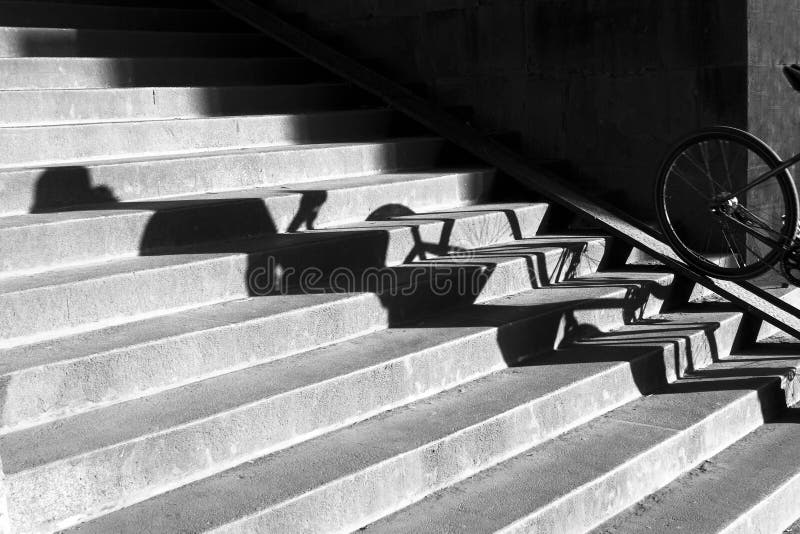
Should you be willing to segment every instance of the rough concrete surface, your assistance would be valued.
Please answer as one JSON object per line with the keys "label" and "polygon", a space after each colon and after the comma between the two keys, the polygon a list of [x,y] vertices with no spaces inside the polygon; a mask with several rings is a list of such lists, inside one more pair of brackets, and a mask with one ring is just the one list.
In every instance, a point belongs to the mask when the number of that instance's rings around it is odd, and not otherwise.
{"label": "rough concrete surface", "polygon": [[[781,406],[799,399],[796,356],[787,344],[748,345],[746,315],[711,302],[683,307],[694,288],[656,265],[630,265],[631,250],[592,229],[576,231],[570,214],[519,189],[504,176],[327,72],[205,3],[176,0],[0,1],[0,227],[0,530],[11,532],[299,532],[351,530],[583,532],[611,519],[622,530],[628,507],[666,494],[711,457],[731,457],[721,478],[697,476],[680,490],[688,495],[751,473],[754,480],[725,512],[730,531],[750,531],[766,517],[781,529],[798,515],[795,472],[779,469],[794,453],[781,445],[796,434]],[[496,2],[355,2],[270,2],[324,18],[328,34],[355,35],[344,47],[368,46],[372,58],[394,58],[392,73],[429,84],[428,93],[449,105],[473,104],[475,123],[488,130],[517,130],[528,154],[572,158],[577,177],[615,178],[634,200],[647,188],[646,166],[670,133],[708,119],[740,120],[750,92],[772,88],[748,84],[746,64],[774,64],[745,46],[776,6],[681,0],[584,4],[540,0]],[[715,105],[721,88],[732,92],[728,107]],[[656,524],[665,511],[647,508]],[[748,463],[749,454],[776,450]]]}

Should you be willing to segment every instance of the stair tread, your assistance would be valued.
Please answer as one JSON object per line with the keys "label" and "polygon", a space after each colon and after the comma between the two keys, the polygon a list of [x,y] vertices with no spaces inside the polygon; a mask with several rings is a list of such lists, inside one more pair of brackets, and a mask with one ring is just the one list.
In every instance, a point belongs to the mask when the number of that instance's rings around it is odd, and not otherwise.
{"label": "stair tread", "polygon": [[217,203],[226,203],[239,200],[244,201],[256,199],[263,200],[280,197],[295,196],[311,190],[326,191],[346,190],[401,183],[413,184],[434,178],[464,174],[490,172],[489,168],[479,168],[475,168],[422,170],[413,172],[392,172],[305,182],[301,184],[286,184],[275,187],[258,187],[245,189],[171,196],[168,200],[138,201],[130,201],[72,208],[64,211],[48,211],[37,213],[0,217],[0,231],[4,230],[101,218],[133,216],[143,214],[148,215],[165,210],[178,210]]}
{"label": "stair tread", "polygon": [[[123,478],[118,478],[117,471],[108,469],[109,463],[127,462],[128,453],[121,456],[118,448],[101,449],[93,453],[81,456],[77,465],[69,461],[51,463],[39,469],[20,472],[13,482],[13,498],[18,506],[34,508],[55,517],[100,507],[107,511],[110,502],[136,500],[150,495],[156,480],[168,486],[193,477],[199,463],[213,470],[224,468],[220,464],[261,448],[277,434],[285,434],[316,420],[328,417],[329,411],[314,409],[323,398],[315,403],[313,392],[309,398],[305,389],[285,399],[279,398],[257,406],[249,406],[243,411],[196,425],[167,434],[157,434],[151,439],[126,443],[123,448],[135,457],[153,459],[137,463],[135,471],[127,471]],[[649,287],[657,295],[659,284],[670,284],[673,279],[672,275],[666,274],[643,273],[639,276],[626,273],[604,277],[614,279],[620,284],[616,290],[610,289],[617,298],[611,299],[618,304],[603,313],[575,310],[575,317],[601,325],[620,324],[627,305],[624,296],[631,287]],[[525,350],[531,351],[532,344],[540,344],[539,351],[546,349],[548,342],[552,345],[559,318],[571,305],[562,294],[560,304],[550,307],[549,312],[536,313],[526,320],[525,325],[540,324],[545,316],[549,325],[541,339],[528,339],[528,327],[515,327],[515,339],[506,338],[502,345],[502,357],[493,346],[497,333],[484,336],[483,345],[500,361],[512,356],[515,351],[522,348],[522,336],[526,339]],[[486,325],[487,321],[501,323],[519,316],[522,307],[518,301],[509,305],[501,302],[491,314],[487,314],[485,308],[463,318],[463,326],[473,324]],[[337,410],[360,409],[368,397],[394,394],[394,387],[373,391],[374,382],[371,375],[361,377],[361,388],[373,393],[352,398],[353,402],[343,406],[334,401],[330,408]],[[65,478],[80,478],[86,490],[66,500],[50,481]],[[587,288],[568,285],[566,290],[578,304],[586,302]],[[291,414],[309,410],[308,417],[287,426],[282,414]],[[435,352],[429,363],[431,370],[437,373],[444,353]],[[418,380],[432,382],[434,388],[444,386],[424,373],[424,362],[416,362],[422,364]],[[220,431],[235,442],[211,440],[199,445],[196,439],[205,440],[215,435]],[[461,352],[465,349],[460,344],[460,349],[452,349],[448,358],[462,360]],[[38,487],[38,501],[30,501],[28,487]],[[163,471],[164,461],[173,466],[173,459],[180,467],[176,470]],[[442,321],[441,313],[434,322],[426,321],[422,325],[427,329]],[[203,453],[207,446],[216,450],[213,461]],[[481,358],[467,350],[475,366],[480,366]],[[529,298],[538,302],[548,292],[544,291]],[[660,303],[656,300],[648,304],[649,314]],[[610,284],[587,280],[588,287]],[[450,373],[440,375],[444,382],[452,379]],[[399,390],[405,393],[412,384],[407,382]],[[405,365],[399,364],[396,370],[405,375]],[[160,452],[144,452],[155,446]],[[454,368],[465,372],[461,366],[454,364]],[[239,442],[234,440],[234,435],[240,436]],[[339,389],[343,394],[351,389]],[[319,394],[324,396],[326,390],[320,390]],[[193,447],[189,442],[198,444],[198,448]],[[165,455],[172,455],[169,461]],[[109,475],[117,482],[111,482]],[[507,418],[505,424],[511,424]]]}
{"label": "stair tread", "polygon": [[71,124],[52,124],[17,126],[7,126],[0,129],[0,134],[10,133],[11,134],[49,130],[60,131],[73,131],[83,129],[96,128],[107,129],[122,125],[151,126],[157,126],[163,124],[197,124],[207,122],[211,124],[232,121],[259,121],[271,118],[316,115],[337,115],[344,116],[384,112],[389,108],[377,107],[340,110],[263,114],[242,116],[238,115],[228,116],[177,118],[171,118],[155,120],[130,120],[86,122]]}
{"label": "stair tread", "polygon": [[41,366],[63,364],[86,356],[121,350],[135,346],[156,343],[170,338],[186,336],[199,331],[227,327],[275,315],[288,313],[334,302],[355,298],[354,294],[336,293],[321,293],[317,294],[276,296],[268,298],[249,298],[230,301],[100,329],[37,343],[0,350],[0,374],[6,375]]}
{"label": "stair tread", "polygon": [[251,57],[166,57],[46,57],[0,58],[0,90],[115,88],[134,87],[216,85],[271,84],[328,81],[339,79],[307,59],[293,56]]}
{"label": "stair tread", "polygon": [[[0,351],[8,399],[0,415],[4,431],[14,430],[131,399],[236,369],[388,327],[394,328],[420,317],[405,313],[410,309],[425,314],[482,302],[522,292],[571,277],[587,276],[599,265],[590,259],[592,253],[601,255],[607,244],[604,237],[555,237],[529,241],[525,248],[519,243],[511,250],[499,246],[474,251],[469,257],[442,258],[430,264],[422,262],[382,271],[391,277],[382,290],[373,286],[366,290],[323,289],[343,296],[322,301],[301,297],[281,296],[277,305],[269,307],[246,300],[209,307],[118,327]],[[428,287],[438,273],[454,279],[446,270],[457,265],[469,276],[476,274],[489,275],[479,287],[459,289],[457,298],[440,296]],[[587,313],[584,309],[577,314],[601,328],[619,324],[623,312]],[[565,256],[581,256],[574,271],[565,272],[559,268]],[[525,352],[540,352],[549,348],[546,338],[525,345]],[[264,331],[282,331],[286,336],[274,338],[260,334]],[[463,355],[466,367],[480,365],[469,356]],[[73,379],[81,375],[83,387],[75,389]],[[615,308],[625,309],[630,305],[620,298]],[[551,324],[553,339],[558,335],[555,324]],[[417,288],[413,297],[405,288]],[[493,339],[486,337],[489,353]],[[529,262],[538,264],[532,273]],[[620,297],[627,289],[616,289]],[[535,320],[543,327],[541,316]],[[547,317],[551,323],[559,317]]]}
{"label": "stair tread", "polygon": [[[594,534],[604,534],[678,531],[695,532],[719,532],[736,523],[789,483],[797,487],[800,476],[800,448],[796,446],[800,439],[800,416],[795,409],[766,424],[635,506],[597,528]],[[762,523],[756,525],[760,531],[767,532],[767,526]],[[783,525],[773,525],[780,529],[787,527],[785,521]]]}
{"label": "stair tread", "polygon": [[0,294],[33,290],[40,288],[80,282],[85,280],[147,270],[164,268],[176,265],[198,263],[222,257],[245,255],[252,252],[311,245],[323,240],[346,239],[349,232],[395,231],[403,231],[412,226],[423,225],[427,223],[440,224],[442,216],[452,219],[479,218],[486,213],[493,213],[507,209],[523,208],[545,209],[548,205],[533,203],[495,204],[482,205],[480,209],[465,207],[429,214],[419,214],[417,224],[413,224],[408,220],[403,221],[387,220],[346,224],[321,230],[309,230],[288,234],[278,234],[226,242],[224,250],[231,250],[236,252],[210,252],[189,248],[171,253],[146,256],[125,257],[100,263],[49,271],[32,276],[22,276],[0,279]]}
{"label": "stair tread", "polygon": [[[237,324],[248,320],[304,308],[319,302],[325,303],[352,298],[350,293],[310,293],[306,295],[278,295],[267,298],[250,298],[231,301],[160,316],[49,340],[0,350],[0,376],[39,366],[65,362],[85,356],[123,349],[130,346],[157,342],[173,336],[183,336],[199,330],[224,325]],[[571,235],[567,236],[551,235],[517,241],[515,245],[528,245],[527,253],[557,251],[562,243],[580,243],[605,240],[601,237]],[[519,250],[507,250],[503,247],[489,247],[484,249],[483,253],[492,253],[492,259],[498,261],[519,254]],[[476,263],[486,256],[436,259],[437,264],[459,261]]]}
{"label": "stair tread", "polygon": [[341,82],[311,82],[301,84],[258,84],[231,86],[208,85],[165,87],[98,88],[64,90],[34,89],[11,91],[0,91],[0,108],[3,112],[0,128],[21,126],[70,125],[87,123],[118,122],[127,120],[152,121],[185,118],[231,116],[299,111],[352,108],[366,102],[351,85]]}
{"label": "stair tread", "polygon": [[62,209],[47,209],[45,199],[58,197],[46,186],[59,179],[56,173],[35,195],[44,204],[38,213],[0,217],[0,278],[58,269],[70,265],[88,265],[117,257],[167,253],[192,247],[209,251],[226,249],[212,245],[223,240],[262,235],[293,233],[299,230],[325,229],[364,219],[394,202],[408,212],[446,207],[450,209],[484,200],[494,180],[494,170],[487,168],[442,168],[405,172],[390,172],[274,186],[192,194],[147,201],[107,202],[115,197],[108,188],[94,188],[85,183],[84,197],[103,202]]}
{"label": "stair tread", "polygon": [[215,90],[268,89],[283,89],[290,90],[294,87],[304,88],[309,87],[333,88],[338,87],[353,87],[350,83],[343,81],[315,81],[317,82],[278,84],[262,83],[258,84],[226,85],[217,85],[209,84],[185,86],[185,85],[168,86],[114,87],[86,88],[60,89],[25,89],[9,91],[0,91],[0,99],[12,95],[45,95],[50,94],[54,95],[107,94],[152,93],[153,90],[160,91],[170,91],[185,92]]}
{"label": "stair tread", "polygon": [[[0,128],[0,140],[10,146],[1,164],[4,169],[22,168],[58,163],[78,164],[84,161],[102,161],[118,155],[173,154],[202,154],[214,149],[275,146],[331,141],[333,122],[343,121],[349,126],[341,130],[341,136],[346,139],[362,140],[387,135],[392,112],[385,107],[342,110],[322,110],[307,112],[221,117],[200,117],[153,120],[8,127]],[[33,151],[30,146],[39,146],[46,142],[51,148],[43,152]],[[210,136],[209,131],[217,131],[217,136]],[[82,141],[65,141],[76,138]],[[108,143],[99,143],[106,138]]]}
{"label": "stair tread", "polygon": [[258,186],[274,186],[289,182],[296,184],[330,178],[367,175],[382,172],[428,168],[435,165],[443,149],[443,140],[435,137],[404,137],[392,136],[381,140],[291,145],[287,146],[218,151],[202,154],[136,158],[66,166],[52,166],[0,172],[0,184],[6,216],[27,213],[38,210],[96,202],[93,192],[112,191],[120,201],[165,199],[200,191],[215,192]]}
{"label": "stair tread", "polygon": [[[378,228],[405,228],[412,224],[423,224],[429,222],[441,222],[443,217],[452,220],[473,218],[483,213],[493,213],[510,211],[546,205],[541,203],[523,202],[504,202],[506,203],[465,205],[451,209],[446,209],[403,215],[394,215],[387,219],[380,219],[354,222],[337,225],[334,229],[345,231],[368,231]],[[519,239],[524,236],[514,236]]]}
{"label": "stair tread", "polygon": [[73,161],[68,164],[48,164],[29,167],[7,169],[0,167],[0,175],[32,169],[39,170],[56,169],[78,165],[89,168],[140,163],[179,161],[212,158],[269,152],[273,153],[302,151],[310,149],[317,149],[380,145],[397,143],[440,142],[442,138],[423,136],[415,136],[399,137],[395,136],[380,139],[359,141],[304,143],[289,145],[255,146],[235,148],[207,149],[202,152],[188,154],[184,153],[131,155],[84,160]]}
{"label": "stair tread", "polygon": [[[777,381],[778,377],[750,376],[745,369],[737,377],[723,378],[685,377],[655,393],[616,409],[564,434],[448,488],[371,525],[367,530],[386,532],[458,531],[468,526],[473,532],[492,532],[512,525],[577,491],[590,486],[596,480],[610,475],[637,457],[655,450],[678,434],[689,431],[715,412],[746,397],[755,395],[758,390]],[[602,513],[607,506],[605,498],[595,503],[586,503],[587,508]]]}
{"label": "stair tread", "polygon": [[[306,387],[338,375],[354,372],[363,366],[393,355],[387,344],[408,348],[407,343],[420,344],[442,342],[442,338],[454,339],[533,315],[546,314],[554,309],[569,308],[592,299],[619,296],[625,288],[610,286],[580,287],[580,280],[575,280],[576,287],[561,288],[557,285],[483,303],[470,310],[459,310],[437,318],[437,322],[454,323],[449,327],[431,327],[424,323],[403,328],[382,331],[351,341],[312,351],[294,358],[290,357],[161,393],[156,396],[138,399],[29,429],[17,431],[0,437],[0,444],[6,473],[14,473],[34,466],[79,454],[79,450],[90,451],[145,434],[158,432],[210,416],[219,411],[250,403],[270,395],[276,395],[294,388]],[[663,276],[647,275],[645,279],[660,280]],[[500,307],[499,313],[491,313],[492,306]],[[627,280],[638,280],[643,277],[630,276]]]}
{"label": "stair tread", "polygon": [[[281,291],[288,282],[291,290],[310,274],[320,281],[334,277],[343,268],[361,274],[410,261],[418,257],[437,256],[454,251],[511,242],[516,238],[536,237],[550,209],[549,204],[527,204],[508,209],[492,208],[465,217],[456,210],[449,216],[440,215],[426,220],[366,228],[333,228],[210,243],[154,251],[148,256],[124,255],[105,263],[48,271],[36,276],[17,276],[0,281],[0,314],[9,319],[0,322],[3,338],[0,345],[10,347],[214,303]],[[530,284],[530,277],[518,272],[513,283]],[[347,281],[361,287],[359,280],[348,276]],[[404,315],[396,305],[392,316]],[[50,329],[41,330],[43,321]],[[452,299],[465,296],[457,292]]]}
{"label": "stair tread", "polygon": [[[221,525],[252,514],[284,505],[312,490],[345,478],[422,447],[433,448],[440,442],[538,398],[550,396],[586,376],[573,370],[573,366],[556,364],[515,368],[501,371],[432,397],[250,462],[77,527],[75,531],[125,530],[144,518],[157,529],[178,530]],[[485,524],[487,515],[502,516],[510,504],[546,504],[572,488],[584,484],[679,433],[684,432],[724,406],[753,393],[718,383],[720,390],[708,390],[699,383],[698,391],[675,394],[664,392],[628,404],[488,470],[502,472],[503,479],[515,485],[514,490],[492,492],[484,482],[487,493],[478,495],[472,488],[487,477],[482,472],[460,484],[470,484],[470,492],[444,490],[453,500],[451,507],[442,495],[431,498],[430,513],[412,513],[399,529],[405,532],[425,532],[438,512],[457,514],[461,527]],[[606,361],[595,365],[595,373],[614,365]],[[413,495],[397,496],[397,505],[407,504]],[[543,491],[543,480],[550,482],[548,491]],[[678,411],[679,419],[664,417]]]}

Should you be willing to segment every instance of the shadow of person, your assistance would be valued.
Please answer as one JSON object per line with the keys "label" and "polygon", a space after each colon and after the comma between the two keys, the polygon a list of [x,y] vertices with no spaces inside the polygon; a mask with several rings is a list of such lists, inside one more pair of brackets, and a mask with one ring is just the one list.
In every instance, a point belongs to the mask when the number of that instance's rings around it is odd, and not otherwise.
{"label": "shadow of person", "polygon": [[[348,279],[343,291],[379,293],[393,325],[410,317],[422,302],[437,306],[474,301],[474,294],[436,292],[431,283],[422,281],[410,292],[399,294],[395,292],[399,285],[411,286],[407,279],[415,268],[421,278],[429,278],[440,271],[477,270],[475,265],[442,267],[433,262],[423,262],[434,255],[439,258],[453,251],[450,241],[455,220],[451,217],[417,214],[405,205],[385,204],[368,215],[366,225],[350,225],[345,228],[317,229],[320,214],[328,198],[328,192],[320,190],[277,190],[269,194],[278,199],[283,196],[297,208],[292,216],[273,217],[262,196],[202,199],[184,199],[122,202],[108,187],[93,185],[89,169],[80,167],[65,167],[47,170],[36,185],[33,211],[105,210],[146,210],[151,212],[138,241],[138,251],[141,256],[219,254],[242,254],[241,269],[248,296],[268,296],[280,293],[335,292],[341,290],[330,283],[332,274],[346,274]],[[442,222],[436,235],[427,242],[422,239],[418,225],[425,221]],[[288,275],[296,282],[309,272],[318,274],[316,286],[309,288],[289,284]],[[393,240],[392,233],[399,228],[406,228],[412,239]],[[385,284],[387,272],[393,278]]]}
{"label": "shadow of person", "polygon": [[156,207],[146,226],[141,238],[139,247],[140,255],[190,254],[248,252],[256,244],[247,242],[257,238],[276,234],[278,229],[263,200],[258,198],[234,199],[198,201],[163,201],[148,204],[151,208]]}
{"label": "shadow of person", "polygon": [[[122,202],[108,186],[93,185],[90,170],[79,166],[66,166],[47,169],[38,177],[29,209],[30,213],[48,213],[74,211],[146,210],[152,212],[139,238],[138,251],[140,256],[149,256],[218,253],[242,253],[248,256],[249,265],[244,275],[248,280],[252,271],[263,266],[268,252],[277,270],[285,269],[282,263],[296,261],[296,256],[281,253],[281,248],[290,245],[299,245],[310,239],[311,235],[301,233],[294,235],[282,234],[261,196],[207,199],[150,200]],[[327,198],[326,191],[303,191],[281,190],[278,195],[295,196],[301,194],[297,210],[287,228],[294,232],[304,225],[306,229],[313,229],[320,210]]]}
{"label": "shadow of person", "polygon": [[34,213],[41,213],[90,209],[90,206],[118,202],[117,198],[107,186],[93,186],[88,168],[78,166],[53,167],[44,171],[37,181],[32,204],[29,212]]}
{"label": "shadow of person", "polygon": [[[438,242],[434,243],[424,241],[417,226],[410,224],[414,245],[412,249],[405,258],[404,263],[408,263],[417,260],[428,260],[430,256],[436,257],[454,253],[461,253],[465,252],[463,248],[450,246],[455,218],[442,218],[443,227]],[[408,217],[412,217],[417,215],[413,210],[401,204],[386,204],[376,209],[367,217],[366,221],[378,221]],[[427,215],[423,217],[430,219]]]}
{"label": "shadow of person", "polygon": [[308,230],[314,230],[316,221],[319,215],[319,212],[322,206],[326,201],[328,195],[326,191],[322,190],[313,190],[309,191],[302,191],[303,195],[297,212],[295,216],[289,224],[286,231],[290,233],[297,232],[303,225]]}
{"label": "shadow of person", "polygon": [[285,217],[273,217],[262,197],[195,201],[159,202],[161,206],[149,220],[140,242],[140,255],[239,253],[247,256],[244,277],[249,296],[273,296],[281,294],[319,293],[335,291],[330,284],[331,273],[347,274],[348,283],[341,288],[342,293],[364,289],[356,281],[364,270],[386,267],[389,234],[386,228],[355,229],[351,230],[333,229],[318,230],[316,226],[321,210],[329,196],[325,190],[280,190],[276,196],[296,197],[299,193],[296,211],[288,224]]}
{"label": "shadow of person", "polygon": [[[379,295],[390,316],[390,325],[400,324],[410,319],[417,319],[434,311],[438,315],[453,307],[475,303],[495,266],[495,261],[470,260],[465,254],[465,250],[451,244],[456,217],[433,214],[418,214],[403,204],[386,204],[375,210],[367,217],[367,221],[391,221],[394,228],[408,228],[413,242],[399,265],[385,269],[379,275],[365,278],[364,288]],[[428,241],[421,235],[419,223],[440,223],[438,236]]]}

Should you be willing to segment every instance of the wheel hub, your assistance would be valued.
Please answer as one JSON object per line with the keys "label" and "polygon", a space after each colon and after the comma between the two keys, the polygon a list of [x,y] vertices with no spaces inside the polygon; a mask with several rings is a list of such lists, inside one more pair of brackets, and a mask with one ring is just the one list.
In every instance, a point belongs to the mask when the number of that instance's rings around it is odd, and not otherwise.
{"label": "wheel hub", "polygon": [[717,215],[734,215],[738,210],[739,206],[738,197],[727,198],[730,193],[724,192],[718,195],[711,203],[710,208],[711,213]]}

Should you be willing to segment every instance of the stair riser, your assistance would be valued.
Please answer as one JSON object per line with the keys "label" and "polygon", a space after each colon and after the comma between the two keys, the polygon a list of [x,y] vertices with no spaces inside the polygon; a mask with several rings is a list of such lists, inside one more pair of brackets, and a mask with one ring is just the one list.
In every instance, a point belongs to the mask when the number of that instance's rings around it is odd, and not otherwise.
{"label": "stair riser", "polygon": [[285,84],[331,81],[334,77],[308,61],[296,58],[245,59],[231,58],[148,58],[135,59],[114,58],[0,58],[0,90],[80,89],[97,88],[205,86],[227,86]]}
{"label": "stair riser", "polygon": [[[561,250],[550,250],[540,253],[518,252],[517,256],[495,259],[488,263],[480,260],[450,263],[446,261],[430,264],[410,264],[387,269],[366,271],[357,277],[340,277],[335,268],[331,277],[323,276],[316,286],[321,290],[346,293],[366,291],[380,293],[385,307],[390,311],[389,325],[397,325],[421,317],[431,316],[431,321],[436,321],[436,314],[442,310],[484,302],[504,296],[512,295],[554,283],[565,279],[563,272],[559,271],[559,261],[569,252]],[[590,243],[588,251],[574,253],[579,267],[568,276],[575,277],[587,275],[596,271],[598,264],[588,258],[589,252],[603,256],[606,247],[602,239]],[[552,348],[552,341],[548,341],[546,348]],[[533,350],[533,346],[525,345]]]}
{"label": "stair riser", "polygon": [[[664,486],[706,459],[711,457],[754,430],[764,422],[764,415],[776,410],[778,405],[765,405],[758,392],[752,392],[717,411],[692,428],[666,439],[650,450],[636,457],[620,468],[575,491],[568,496],[503,530],[503,533],[541,532],[564,533],[582,533],[600,524]],[[778,387],[777,380],[770,383],[765,382],[764,389],[777,393]]]}
{"label": "stair riser", "polygon": [[[9,476],[8,480],[12,510],[24,510],[33,521],[62,525],[74,522],[76,512],[120,507],[295,442],[328,429],[340,427],[370,415],[435,393],[507,366],[509,352],[530,347],[531,332],[541,329],[541,316],[519,322],[404,357],[355,374],[347,374],[335,380],[316,383],[313,387],[298,390],[168,433],[111,448],[84,457]],[[425,492],[468,475],[473,462],[492,462],[532,445],[529,440],[541,441],[580,423],[588,417],[607,411],[641,395],[624,364],[619,366],[584,383],[578,383],[555,396],[539,400],[411,454],[408,458],[397,458],[371,471],[366,482],[360,476],[333,484],[333,489],[314,491],[297,505],[307,514],[311,506],[320,506],[325,498],[339,499],[352,492],[367,500],[346,509],[362,511],[376,485],[384,488],[374,495],[381,506],[395,506],[410,496],[388,493],[389,486],[412,492],[410,484],[425,486],[415,490]],[[63,486],[57,483],[48,492],[50,481],[83,480],[71,498],[63,494]],[[420,478],[395,487],[387,481],[399,473],[417,473]],[[292,530],[291,523],[259,524],[268,531]],[[294,506],[290,504],[274,513],[276,520]],[[596,325],[602,329],[621,326],[621,322]],[[131,458],[137,458],[135,473],[129,469]],[[507,340],[502,348],[497,345],[498,336]],[[343,527],[339,524],[325,524],[324,529]],[[351,486],[356,479],[364,484],[356,489]],[[39,489],[34,503],[31,497],[33,488]]]}
{"label": "stair riser", "polygon": [[[127,400],[196,379],[271,360],[365,332],[386,328],[397,319],[386,312],[394,307],[384,298],[367,293],[338,301],[322,308],[312,308],[222,328],[203,330],[160,341],[87,356],[62,363],[27,369],[0,378],[5,399],[0,424],[6,432],[15,427],[28,426],[96,408],[100,405]],[[532,289],[526,260],[502,262],[472,300],[483,301]],[[418,291],[404,297],[401,307],[398,296],[393,303],[405,313],[436,310],[451,300]],[[597,265],[592,262],[583,262],[576,276],[590,274]],[[559,255],[550,253],[543,263],[556,265]],[[280,337],[263,337],[263,331],[282,332]],[[527,355],[531,349],[527,342],[520,350]],[[601,244],[593,244],[592,249],[599,248]]]}
{"label": "stair riser", "polygon": [[[332,231],[326,235],[335,235],[336,239],[317,239],[320,235],[301,236],[302,244],[252,255],[240,254],[219,256],[157,269],[106,276],[65,285],[59,285],[0,295],[0,340],[0,344],[8,346],[34,341],[29,336],[43,337],[66,334],[73,329],[78,330],[132,321],[150,314],[160,313],[272,292],[278,286],[276,274],[278,266],[299,276],[310,269],[348,268],[356,273],[368,268],[400,264],[415,249],[417,242],[413,230],[405,225],[391,229],[356,233]],[[514,239],[514,229],[508,214],[493,212],[455,220],[449,241],[452,246],[470,248],[508,242]],[[518,209],[515,213],[526,238],[535,235],[546,215],[546,205],[533,205]],[[418,226],[422,242],[438,243],[447,225],[443,222],[428,222]],[[280,242],[297,243],[297,236],[277,236]],[[487,224],[495,230],[491,233],[480,232]]]}
{"label": "stair riser", "polygon": [[[507,263],[492,264],[501,260],[503,255],[487,258],[480,255],[465,258],[456,262],[449,262],[447,258],[436,260],[435,264],[438,269],[449,267],[455,268],[462,263],[478,265],[485,261],[488,269],[479,279],[481,290],[476,302],[480,303],[496,296],[514,294],[531,289],[544,287],[571,279],[585,276],[596,272],[605,264],[611,240],[604,238],[590,238],[578,244],[579,237],[575,237],[575,244],[559,248],[554,244],[545,243],[546,251],[529,254],[524,248],[519,250],[515,261],[523,264],[517,267],[503,271],[502,267],[509,267]],[[570,269],[564,269],[564,263],[570,263]]]}
{"label": "stair riser", "polygon": [[294,115],[271,115],[247,117],[198,119],[185,121],[152,121],[125,123],[104,123],[45,127],[0,129],[0,141],[6,148],[0,156],[0,166],[29,166],[90,161],[106,158],[201,153],[207,150],[218,150],[289,145],[316,142],[372,140],[390,135],[393,115],[385,110],[357,111]]}
{"label": "stair riser", "polygon": [[260,515],[256,514],[224,527],[227,532],[290,531],[302,527],[310,531],[356,530],[366,524],[491,465],[495,464],[536,444],[566,431],[579,424],[636,398],[641,395],[628,370],[619,368],[569,388],[555,396],[521,407],[484,424],[448,438],[314,490],[299,498]]}
{"label": "stair riser", "polygon": [[166,55],[173,57],[266,57],[278,54],[287,55],[287,50],[260,35],[248,34],[213,34],[109,31],[44,28],[18,28],[0,27],[0,57],[162,57]]}
{"label": "stair riser", "polygon": [[[3,391],[7,394],[2,416],[3,431],[10,431],[13,427],[28,426],[96,408],[105,404],[127,400],[257,363],[261,363],[386,327],[387,315],[379,297],[371,294],[362,294],[343,298],[325,306],[311,307],[261,319],[194,332],[149,343],[91,355],[64,363],[29,369],[2,377]],[[265,336],[264,332],[280,332],[281,336]]]}
{"label": "stair riser", "polygon": [[[0,275],[98,261],[117,257],[166,253],[180,246],[197,245],[199,250],[219,248],[208,244],[254,235],[266,235],[306,229],[306,224],[293,223],[294,217],[309,209],[307,198],[313,198],[313,194],[295,193],[261,199],[257,197],[206,202],[199,201],[194,208],[189,201],[182,209],[159,209],[157,201],[142,207],[149,211],[137,211],[134,206],[116,205],[120,212],[104,211],[107,216],[0,230]],[[320,202],[310,201],[319,207],[313,226],[333,225],[366,219],[373,210],[385,204],[398,203],[417,211],[475,203],[487,196],[492,184],[492,173],[488,171],[464,174],[444,175],[427,180],[321,191]]]}
{"label": "stair riser", "polygon": [[[670,336],[675,339],[665,347],[663,363],[659,367],[665,372],[652,374],[655,381],[647,387],[653,389],[667,382],[672,382],[687,375],[728,357],[740,344],[743,325],[743,315],[739,313],[729,313],[723,317],[717,316],[709,321],[709,326],[713,325],[713,331],[696,330],[691,335],[687,332],[681,337],[673,330],[662,334],[656,329],[649,333],[643,333],[633,330],[621,340],[612,334],[608,340],[602,337],[578,341],[573,344],[565,343],[563,349],[568,352],[580,352],[592,353],[598,358],[606,356],[610,359],[623,356],[621,346],[629,350],[638,350],[642,347],[664,344],[664,336]],[[650,376],[643,367],[636,375],[642,377]],[[642,326],[643,330],[647,331],[647,326]]]}
{"label": "stair riser", "polygon": [[64,91],[12,91],[0,92],[0,123],[4,126],[31,126],[53,124],[84,122],[184,119],[220,116],[265,114],[340,109],[356,107],[363,98],[349,86],[341,84],[304,84],[298,85],[255,87],[140,88],[122,89],[99,89]]}
{"label": "stair riser", "polygon": [[0,214],[7,215],[39,211],[56,210],[75,205],[97,203],[97,192],[111,192],[119,201],[131,201],[207,192],[245,189],[369,174],[402,168],[411,169],[433,165],[442,152],[442,141],[435,139],[320,147],[305,147],[301,150],[291,148],[215,156],[147,161],[109,165],[26,170],[0,173]]}
{"label": "stair riser", "polygon": [[23,1],[1,1],[0,6],[0,26],[88,28],[136,30],[191,31],[241,31],[247,27],[236,19],[225,15],[219,11],[206,9],[196,10],[103,6],[89,6],[61,3],[43,3]]}

